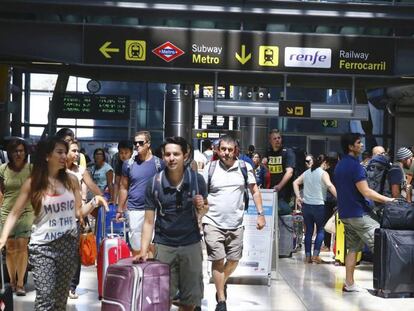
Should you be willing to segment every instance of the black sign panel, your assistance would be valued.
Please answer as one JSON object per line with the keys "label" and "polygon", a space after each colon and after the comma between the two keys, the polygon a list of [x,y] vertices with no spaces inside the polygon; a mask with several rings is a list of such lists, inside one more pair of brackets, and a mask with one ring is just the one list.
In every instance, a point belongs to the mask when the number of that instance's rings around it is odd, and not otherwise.
{"label": "black sign panel", "polygon": [[138,66],[143,67],[205,69],[218,71],[225,70],[238,70],[264,72],[308,72],[336,74],[385,75],[393,75],[394,51],[395,42],[393,38],[364,38],[352,36],[253,32],[152,27],[122,27],[88,26],[85,30],[85,38],[84,57],[85,63],[121,66]]}
{"label": "black sign panel", "polygon": [[279,116],[281,117],[302,118],[310,118],[311,116],[311,102],[307,101],[301,101],[288,100],[284,101],[279,101]]}
{"label": "black sign panel", "polygon": [[95,119],[129,119],[129,96],[117,95],[99,95],[76,93],[68,93],[65,94],[61,103],[57,109],[57,116],[63,118]]}

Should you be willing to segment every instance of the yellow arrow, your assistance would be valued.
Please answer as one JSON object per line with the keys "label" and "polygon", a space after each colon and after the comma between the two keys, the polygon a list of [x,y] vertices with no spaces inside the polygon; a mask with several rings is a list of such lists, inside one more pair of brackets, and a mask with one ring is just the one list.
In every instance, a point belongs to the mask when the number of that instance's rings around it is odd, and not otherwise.
{"label": "yellow arrow", "polygon": [[287,114],[293,114],[294,111],[293,108],[289,107],[287,107]]}
{"label": "yellow arrow", "polygon": [[241,48],[241,57],[236,51],[235,55],[236,59],[243,65],[248,61],[251,59],[251,53],[250,53],[247,55],[246,56],[245,45],[242,45]]}
{"label": "yellow arrow", "polygon": [[107,53],[117,53],[119,52],[119,48],[109,48],[112,42],[108,41],[106,41],[99,49],[99,51],[103,54],[105,58],[111,58],[111,55]]}

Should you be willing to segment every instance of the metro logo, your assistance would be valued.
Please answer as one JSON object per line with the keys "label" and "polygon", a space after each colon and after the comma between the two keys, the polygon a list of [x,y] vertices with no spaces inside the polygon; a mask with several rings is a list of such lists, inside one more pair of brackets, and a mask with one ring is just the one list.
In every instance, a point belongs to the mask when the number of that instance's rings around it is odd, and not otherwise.
{"label": "metro logo", "polygon": [[169,62],[175,59],[184,54],[184,51],[177,47],[173,44],[168,41],[151,51],[166,62]]}
{"label": "metro logo", "polygon": [[284,63],[285,67],[294,67],[317,68],[331,68],[331,49],[323,48],[311,48],[289,47],[285,47],[285,54]]}

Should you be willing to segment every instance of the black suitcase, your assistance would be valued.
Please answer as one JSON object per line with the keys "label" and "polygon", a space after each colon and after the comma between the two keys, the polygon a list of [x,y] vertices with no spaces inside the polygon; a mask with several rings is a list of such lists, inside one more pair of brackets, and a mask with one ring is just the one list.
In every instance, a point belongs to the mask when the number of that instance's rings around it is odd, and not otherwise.
{"label": "black suitcase", "polygon": [[1,250],[0,252],[0,272],[1,276],[0,303],[0,310],[9,311],[13,311],[13,293],[10,284],[6,283],[5,284],[4,277],[3,256]]}
{"label": "black suitcase", "polygon": [[375,230],[374,251],[373,276],[373,285],[377,295],[385,298],[408,297],[414,297],[414,231],[402,230],[395,230],[379,228]]}

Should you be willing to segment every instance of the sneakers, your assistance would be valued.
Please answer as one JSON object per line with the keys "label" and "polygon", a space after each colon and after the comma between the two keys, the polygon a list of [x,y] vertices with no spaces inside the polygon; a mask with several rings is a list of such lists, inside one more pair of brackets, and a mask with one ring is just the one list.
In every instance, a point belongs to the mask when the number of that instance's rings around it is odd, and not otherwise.
{"label": "sneakers", "polygon": [[218,302],[216,306],[215,311],[227,311],[226,303],[225,301],[221,301],[219,302]]}
{"label": "sneakers", "polygon": [[343,291],[346,292],[363,292],[367,291],[363,288],[359,286],[355,283],[351,285],[347,285],[345,281],[343,288]]}
{"label": "sneakers", "polygon": [[76,290],[70,290],[69,293],[69,295],[68,295],[70,299],[78,299],[79,296],[76,294]]}

